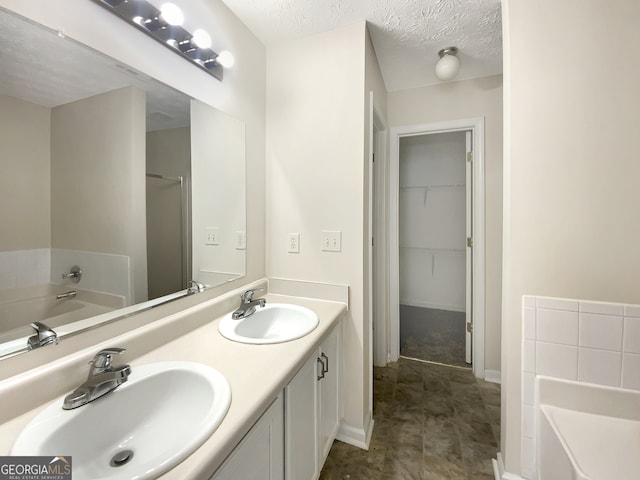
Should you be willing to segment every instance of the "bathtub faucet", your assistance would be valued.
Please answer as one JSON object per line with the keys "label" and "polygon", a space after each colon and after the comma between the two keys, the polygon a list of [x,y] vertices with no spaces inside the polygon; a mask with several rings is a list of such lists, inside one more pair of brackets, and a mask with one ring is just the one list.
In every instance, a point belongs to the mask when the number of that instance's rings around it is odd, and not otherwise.
{"label": "bathtub faucet", "polygon": [[77,294],[78,293],[74,290],[59,294],[56,296],[56,300],[64,299],[69,298],[74,298]]}
{"label": "bathtub faucet", "polygon": [[92,364],[88,377],[84,383],[71,393],[65,397],[62,408],[66,410],[77,408],[105,395],[114,390],[128,379],[131,369],[129,365],[121,365],[113,366],[113,356],[125,352],[124,348],[109,348],[99,351],[90,363]]}
{"label": "bathtub faucet", "polygon": [[32,350],[52,343],[58,344],[58,337],[55,331],[50,328],[46,325],[40,322],[34,322],[30,325],[36,332],[36,334],[28,338],[27,345],[28,350]]}

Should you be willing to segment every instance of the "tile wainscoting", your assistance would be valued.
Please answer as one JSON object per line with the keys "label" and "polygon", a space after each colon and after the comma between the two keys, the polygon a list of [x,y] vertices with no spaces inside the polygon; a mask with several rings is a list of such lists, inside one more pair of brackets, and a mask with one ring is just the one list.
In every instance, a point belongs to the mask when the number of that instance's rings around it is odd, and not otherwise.
{"label": "tile wainscoting", "polygon": [[628,389],[640,390],[640,305],[621,304],[546,297],[524,296],[522,307],[523,332],[522,341],[522,428],[521,449],[522,459],[521,476],[530,480],[535,478],[536,450],[536,425],[535,376],[539,375]]}
{"label": "tile wainscoting", "polygon": [[82,281],[77,287],[82,289],[108,293],[124,297],[125,304],[129,304],[132,297],[130,277],[131,273],[130,260],[128,256],[71,250],[42,248],[37,249],[0,252],[0,290],[21,288],[49,284],[66,284],[74,286],[70,281],[61,279],[62,273],[68,272],[73,265],[77,264],[83,269]]}

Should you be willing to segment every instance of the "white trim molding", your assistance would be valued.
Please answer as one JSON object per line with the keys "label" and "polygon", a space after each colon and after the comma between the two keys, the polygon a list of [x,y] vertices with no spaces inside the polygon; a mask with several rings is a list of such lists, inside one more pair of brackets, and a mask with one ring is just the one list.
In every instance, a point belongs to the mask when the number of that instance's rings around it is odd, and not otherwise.
{"label": "white trim molding", "polygon": [[504,464],[501,452],[498,451],[497,458],[492,460],[493,469],[494,471],[494,475],[496,480],[525,480],[524,478],[518,475],[504,471]]}
{"label": "white trim molding", "polygon": [[336,436],[336,439],[348,444],[367,450],[370,449],[369,448],[374,426],[374,421],[371,414],[371,411],[369,411],[362,428],[352,426],[342,422],[341,423]]}
{"label": "white trim molding", "polygon": [[473,240],[472,297],[473,327],[472,352],[472,364],[474,376],[485,379],[485,220],[484,127],[485,121],[484,117],[472,118],[426,124],[395,127],[390,129],[390,187],[389,210],[390,214],[389,263],[389,276],[390,280],[389,293],[389,355],[391,360],[396,361],[399,356],[399,216],[399,144],[402,137],[470,130],[472,134],[473,149],[472,178],[473,176],[472,235]]}
{"label": "white trim molding", "polygon": [[484,380],[490,382],[498,384],[501,384],[501,372],[497,370],[485,370]]}

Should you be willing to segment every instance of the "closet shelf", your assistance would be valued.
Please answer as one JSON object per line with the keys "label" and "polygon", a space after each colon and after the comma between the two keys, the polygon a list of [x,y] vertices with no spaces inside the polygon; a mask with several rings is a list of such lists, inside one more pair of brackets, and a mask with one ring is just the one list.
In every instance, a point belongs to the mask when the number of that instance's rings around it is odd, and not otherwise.
{"label": "closet shelf", "polygon": [[444,184],[442,185],[435,185],[413,186],[400,186],[400,191],[420,190],[424,190],[444,188],[464,188],[467,186],[464,184]]}

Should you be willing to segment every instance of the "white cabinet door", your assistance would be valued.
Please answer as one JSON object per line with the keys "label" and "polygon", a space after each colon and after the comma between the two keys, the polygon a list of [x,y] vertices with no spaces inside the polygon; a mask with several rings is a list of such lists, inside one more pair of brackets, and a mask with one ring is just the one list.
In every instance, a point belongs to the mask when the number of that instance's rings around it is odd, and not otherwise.
{"label": "white cabinet door", "polygon": [[305,364],[285,389],[285,480],[312,480],[318,477],[319,472],[317,466],[317,392],[316,388],[317,382],[317,356],[314,352]]}
{"label": "white cabinet door", "polygon": [[339,427],[339,374],[340,370],[339,327],[336,327],[320,346],[320,357],[324,367],[324,373],[323,377],[319,382],[319,405],[320,411],[319,416],[320,422],[319,435],[319,469],[321,469],[332,445]]}
{"label": "white cabinet door", "polygon": [[282,480],[284,476],[284,443],[283,420],[284,413],[283,396],[281,393],[247,434],[211,478],[211,480]]}

